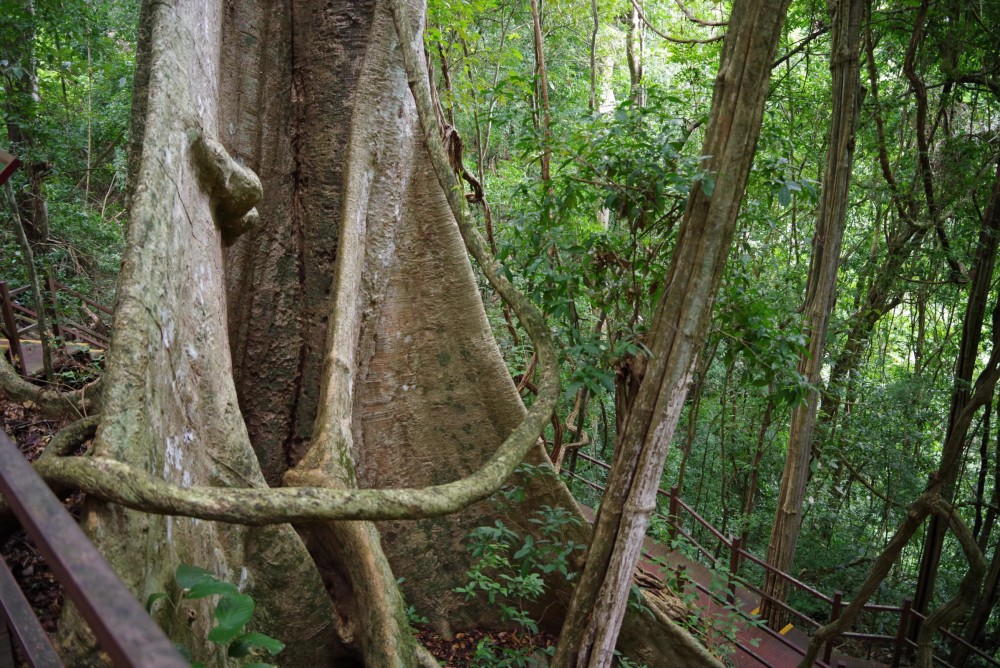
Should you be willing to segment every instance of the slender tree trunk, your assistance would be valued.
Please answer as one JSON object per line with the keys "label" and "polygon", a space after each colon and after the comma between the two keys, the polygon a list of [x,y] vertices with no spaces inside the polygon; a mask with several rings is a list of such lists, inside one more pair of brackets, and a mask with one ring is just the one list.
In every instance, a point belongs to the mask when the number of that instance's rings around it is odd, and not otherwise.
{"label": "slender tree trunk", "polygon": [[[859,100],[860,33],[864,9],[863,0],[843,0],[834,5],[831,59],[833,109],[821,200],[812,247],[810,268],[806,287],[805,310],[808,320],[809,344],[799,361],[798,371],[813,388],[820,386],[828,323],[836,298],[836,281],[849,195]],[[784,470],[766,560],[778,571],[789,572],[792,566],[802,518],[803,505],[815,430],[819,400],[818,391],[810,391],[804,403],[793,410]],[[773,628],[780,629],[785,625],[786,616],[778,605],[765,598],[762,602],[762,615]],[[764,587],[765,595],[784,601],[787,586],[784,580],[768,572]]]}
{"label": "slender tree trunk", "polygon": [[849,325],[845,343],[833,362],[821,410],[824,422],[834,421],[839,410],[843,387],[860,362],[872,333],[879,320],[902,301],[902,292],[897,286],[899,276],[905,263],[923,243],[928,227],[915,221],[916,209],[899,188],[890,163],[879,91],[879,80],[874,50],[875,40],[870,22],[865,27],[866,68],[875,124],[877,147],[881,172],[890,194],[898,219],[894,231],[887,235],[884,259],[876,265],[875,258],[878,241],[881,235],[877,229],[873,235],[870,271],[863,297],[859,302]]}
{"label": "slender tree trunk", "polygon": [[9,181],[4,186],[5,196],[9,206],[14,224],[15,235],[18,239],[29,280],[36,313],[36,327],[42,349],[43,368],[46,381],[53,382],[54,374],[51,355],[52,348],[49,337],[49,329],[45,303],[42,296],[41,285],[28,235],[19,213],[13,190]]}
{"label": "slender tree trunk", "polygon": [[987,505],[987,509],[983,526],[977,538],[981,550],[986,554],[994,530],[997,525],[997,520],[1000,515],[1000,402],[997,402],[995,420],[997,424],[997,430],[993,437],[994,450],[992,460],[993,468],[993,485],[991,498]]}
{"label": "slender tree trunk", "polygon": [[640,16],[638,7],[632,4],[628,18],[628,24],[626,34],[626,53],[630,79],[630,97],[637,106],[644,106],[643,78],[644,34],[645,25]]}
{"label": "slender tree trunk", "polygon": [[988,505],[986,494],[987,479],[991,468],[990,446],[995,442],[992,427],[993,407],[989,406],[984,412],[982,426],[982,434],[980,438],[979,457],[979,469],[976,481],[976,489],[974,501],[975,507],[975,516],[972,531],[973,535],[980,544],[984,544],[980,539],[983,527],[984,513],[984,506]]}
{"label": "slender tree trunk", "polygon": [[[750,475],[746,491],[742,510],[744,518],[751,518],[756,500],[761,463],[768,446],[766,437],[772,423],[775,403],[772,398],[767,403],[759,430],[753,458],[750,469]],[[741,535],[741,542],[742,546],[748,546],[749,536],[749,529],[744,529]]]}
{"label": "slender tree trunk", "polygon": [[540,93],[541,115],[542,152],[541,163],[541,179],[547,182],[550,178],[551,141],[550,130],[550,111],[548,91],[548,82],[544,54],[544,44],[539,5],[539,0],[530,0],[533,22],[533,29],[537,82],[537,87]]}
{"label": "slender tree trunk", "polygon": [[590,42],[590,82],[588,102],[588,108],[592,114],[597,110],[597,44],[600,25],[597,0],[591,0],[591,14],[593,25]]}
{"label": "slender tree trunk", "polygon": [[[960,462],[965,446],[965,438],[952,438],[958,416],[969,403],[990,292],[990,283],[996,258],[1000,233],[1000,162],[998,165],[990,201],[985,214],[974,264],[973,279],[963,327],[962,338],[955,370],[955,382],[953,386],[946,444],[942,451],[942,464],[940,468],[942,498],[950,503],[954,496],[955,486],[961,468]],[[928,610],[933,599],[938,569],[948,524],[932,516],[925,538],[918,575],[918,586],[914,601],[914,609],[924,613]]]}
{"label": "slender tree trunk", "polygon": [[610,666],[631,583],[673,432],[680,416],[698,353],[704,345],[711,308],[724,267],[759,134],[770,77],[770,68],[787,11],[787,0],[737,1],[734,5],[724,48],[702,155],[709,156],[705,167],[716,179],[714,192],[710,198],[698,184],[691,194],[666,280],[668,287],[655,313],[649,344],[652,354],[644,380],[617,443],[615,459],[583,574],[575,588],[552,666]]}

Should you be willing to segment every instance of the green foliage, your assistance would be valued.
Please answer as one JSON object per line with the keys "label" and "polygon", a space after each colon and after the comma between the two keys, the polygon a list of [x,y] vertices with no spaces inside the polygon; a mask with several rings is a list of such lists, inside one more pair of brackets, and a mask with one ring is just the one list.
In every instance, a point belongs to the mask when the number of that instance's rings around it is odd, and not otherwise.
{"label": "green foliage", "polygon": [[812,389],[798,370],[799,359],[807,351],[808,339],[799,315],[788,310],[779,296],[756,276],[757,265],[752,256],[753,249],[746,245],[735,253],[729,265],[728,279],[719,295],[717,309],[719,316],[718,332],[726,339],[722,361],[728,368],[740,358],[742,375],[741,383],[767,389],[767,397],[787,406],[799,404]]}
{"label": "green foliage", "polygon": [[[237,659],[246,659],[253,662],[244,665],[259,668],[270,666],[256,660],[259,656],[275,656],[285,648],[283,643],[263,633],[246,631],[246,626],[251,620],[255,607],[255,601],[251,596],[241,593],[236,586],[218,578],[210,572],[192,565],[180,564],[175,572],[175,580],[181,591],[177,601],[172,603],[173,613],[177,614],[184,600],[196,600],[209,597],[219,597],[214,601],[213,615],[215,624],[208,634],[209,641],[225,648],[228,656]],[[166,593],[158,592],[149,596],[146,603],[147,610],[151,612],[159,601],[169,599]],[[192,668],[204,668],[204,664],[193,660],[191,650],[178,644],[178,648],[188,661],[192,661]]]}
{"label": "green foliage", "polygon": [[[47,206],[50,237],[35,244],[34,253],[41,273],[53,272],[58,280],[109,304],[124,242],[125,151],[127,144],[139,0],[73,0],[45,2],[12,2],[0,16],[0,110],[8,132],[1,144],[25,163],[44,166],[40,191],[33,190],[21,168],[10,180],[21,204],[40,196]],[[9,212],[0,205],[0,275],[17,287],[26,283],[25,269],[8,226]],[[29,206],[22,214],[33,215]]]}
{"label": "green foliage", "polygon": [[645,665],[631,660],[627,657],[616,650],[615,655],[618,668],[647,668]]}
{"label": "green foliage", "polygon": [[[405,610],[407,621],[408,624],[411,628],[421,624],[426,624],[429,622],[428,618],[420,614],[414,605],[407,604]],[[405,577],[400,577],[396,579],[397,585],[402,585],[405,581]]]}
{"label": "green foliage", "polygon": [[[732,575],[728,570],[715,562],[705,563],[710,575],[707,596],[682,578],[678,579],[673,569],[662,559],[654,559],[659,564],[661,577],[677,592],[687,611],[687,615],[677,621],[701,640],[707,648],[721,660],[726,660],[735,650],[738,634],[749,627],[763,627],[766,621],[749,615],[737,606],[727,602]],[[678,538],[671,545],[672,550],[687,551],[693,547],[685,538]],[[721,608],[713,611],[705,605],[704,596],[710,597]],[[756,647],[760,641],[753,639],[749,642]]]}
{"label": "green foliage", "polygon": [[[523,647],[515,648],[506,647],[498,654],[485,638],[478,644],[473,661],[474,666],[532,666],[532,654],[548,651],[537,647],[532,638],[540,632],[531,607],[545,591],[547,578],[557,577],[569,583],[575,576],[571,562],[572,554],[586,547],[564,537],[565,528],[581,522],[574,513],[564,508],[544,505],[537,509],[528,520],[534,527],[534,533],[520,533],[498,520],[491,526],[481,526],[469,533],[467,547],[474,563],[466,574],[469,582],[453,591],[465,595],[467,599],[480,598],[496,611],[502,621],[512,624],[527,635],[528,642]],[[541,467],[522,465],[518,471],[523,474],[538,474]],[[504,495],[509,502],[520,496],[509,488]]]}

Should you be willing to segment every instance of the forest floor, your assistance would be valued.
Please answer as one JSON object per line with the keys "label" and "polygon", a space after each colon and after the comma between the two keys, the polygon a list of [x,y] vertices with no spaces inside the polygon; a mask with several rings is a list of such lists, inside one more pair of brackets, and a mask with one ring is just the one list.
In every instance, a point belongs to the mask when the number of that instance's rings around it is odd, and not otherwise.
{"label": "forest floor", "polygon": [[[23,529],[15,526],[0,527],[0,552],[46,631],[51,634],[55,632],[63,603],[63,589],[33,543]],[[41,454],[52,435],[69,422],[45,419],[31,404],[0,399],[0,426],[14,441],[28,460],[33,462]],[[64,500],[67,508],[74,516],[78,516],[83,497],[79,492]]]}
{"label": "forest floor", "polygon": [[[419,629],[417,635],[418,640],[445,666],[465,668],[476,664],[473,660],[479,651],[488,651],[499,657],[506,653],[517,653],[525,656],[527,665],[544,666],[548,664],[548,650],[554,648],[557,638],[550,634],[541,633],[533,636],[504,631],[490,632],[475,630],[455,633],[452,639],[443,638],[430,629]],[[481,642],[484,649],[478,650]]]}

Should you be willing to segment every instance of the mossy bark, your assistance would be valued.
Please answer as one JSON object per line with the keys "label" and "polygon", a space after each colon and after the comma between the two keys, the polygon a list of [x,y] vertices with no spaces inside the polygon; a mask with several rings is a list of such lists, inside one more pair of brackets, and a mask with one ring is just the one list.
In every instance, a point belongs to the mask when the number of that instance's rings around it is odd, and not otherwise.
{"label": "mossy bark", "polygon": [[[529,412],[522,405],[491,336],[463,241],[469,231],[435,162],[437,128],[421,123],[412,91],[427,84],[425,69],[407,72],[401,55],[418,53],[423,3],[406,3],[408,32],[399,40],[399,14],[385,2],[315,1],[145,2],[136,121],[134,200],[100,429],[94,458],[47,461],[39,468],[51,481],[76,481],[97,496],[168,515],[154,516],[92,501],[84,523],[139,596],[170,589],[171,572],[179,561],[202,565],[248,585],[265,617],[259,627],[289,644],[281,664],[324,666],[361,658],[367,666],[413,666],[423,659],[409,634],[397,578],[403,575],[409,601],[441,628],[496,624],[494,611],[454,594],[471,562],[461,542],[470,529],[496,520],[496,505],[480,500],[506,477],[542,428],[558,393],[554,354],[540,343],[541,394]],[[650,666],[696,664],[697,644],[681,631],[659,636],[635,617],[632,637]],[[234,241],[232,223],[243,219],[224,174],[241,175],[229,158],[258,174],[264,190],[257,224]],[[527,502],[506,517],[525,529],[533,509],[543,504],[576,507],[566,488],[554,476],[530,483]],[[207,608],[199,608],[193,625],[164,618],[165,627],[182,642],[199,643],[210,622]],[[569,590],[552,588],[537,611],[547,629],[557,629]],[[298,534],[283,524],[253,528],[170,517],[184,515],[258,524],[294,520]],[[495,262],[479,255],[487,275],[497,274]],[[549,336],[536,316],[535,342]],[[571,537],[584,543],[589,530],[579,527]],[[543,463],[546,454],[536,446],[531,459]],[[377,524],[342,520],[396,518]]]}
{"label": "mossy bark", "polygon": [[[128,245],[119,282],[113,343],[109,354],[101,424],[94,447],[95,456],[113,459],[180,485],[260,487],[266,486],[238,409],[227,345],[221,233],[214,217],[216,194],[205,188],[192,149],[191,130],[212,138],[218,134],[218,53],[221,37],[221,2],[182,0],[171,3],[149,3],[143,11],[144,31],[150,38],[142,47],[149,66],[148,87],[135,91],[144,114],[141,153],[133,157],[137,170],[128,234]],[[258,603],[254,625],[287,643],[286,658],[293,665],[331,665],[339,650],[332,627],[333,609],[301,540],[288,525],[255,528],[152,515],[90,501],[80,522],[140,600],[160,590],[177,597],[172,573],[179,563],[193,563],[241,585]],[[192,607],[191,619],[164,605],[156,617],[171,637],[189,647],[208,665],[223,666],[229,661],[205,639],[213,621],[208,602]],[[62,626],[63,645],[75,666],[101,660],[78,640],[87,635],[71,615]]]}

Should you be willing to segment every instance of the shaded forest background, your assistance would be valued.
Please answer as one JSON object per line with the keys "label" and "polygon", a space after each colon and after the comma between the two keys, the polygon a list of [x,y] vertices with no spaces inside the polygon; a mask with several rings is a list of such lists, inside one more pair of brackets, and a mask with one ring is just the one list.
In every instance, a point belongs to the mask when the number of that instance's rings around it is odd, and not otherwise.
{"label": "shaded forest background", "polygon": [[[859,109],[847,215],[820,383],[811,385],[801,369],[810,336],[804,305],[829,132],[831,97],[829,12],[825,2],[793,2],[773,72],[761,138],[710,332],[663,475],[700,514],[759,554],[766,553],[776,513],[793,409],[818,391],[819,406],[792,574],[824,591],[854,592],[942,461],[957,405],[991,364],[1000,324],[993,257],[983,251],[996,241],[1000,140],[1000,2],[870,3],[862,24]],[[691,187],[698,182],[710,193],[714,176],[699,169],[700,147],[729,7],[724,3],[649,0],[641,3],[570,0],[431,0],[426,44],[444,120],[454,129],[469,182],[477,183],[488,206],[472,207],[509,276],[541,307],[562,348],[563,400],[545,435],[554,461],[595,481],[604,475],[574,453],[611,460],[618,427],[643,375],[646,331]],[[104,0],[7,0],[0,16],[0,98],[7,134],[4,146],[26,163],[13,183],[39,269],[111,306],[124,234],[129,109],[138,2]],[[1000,647],[998,517],[1000,510],[1000,405],[993,389],[959,442],[947,492],[990,565],[979,592],[959,628],[974,644],[994,652]],[[948,534],[938,560],[926,557],[927,524],[910,541],[873,600],[893,605],[914,595],[921,568],[937,575],[927,610],[955,596],[969,567],[960,545]],[[482,296],[508,366],[528,402],[533,391],[534,356],[521,327],[482,280]],[[0,277],[18,286],[28,281],[23,258],[5,211],[0,226]],[[596,505],[593,489],[573,482],[578,499]],[[651,534],[666,541],[666,527],[653,524]]]}

